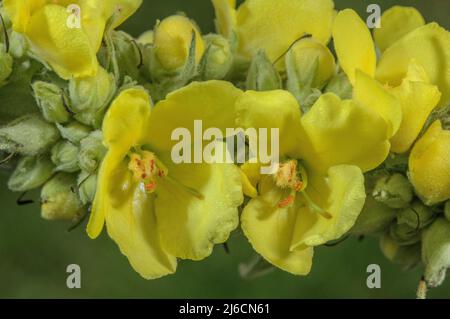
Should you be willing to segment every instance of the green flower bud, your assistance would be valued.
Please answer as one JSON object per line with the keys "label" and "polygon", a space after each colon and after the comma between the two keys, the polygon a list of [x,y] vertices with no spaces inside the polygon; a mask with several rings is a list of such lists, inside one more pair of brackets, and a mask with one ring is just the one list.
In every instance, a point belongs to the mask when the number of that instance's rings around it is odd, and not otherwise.
{"label": "green flower bud", "polygon": [[65,126],[57,124],[57,127],[62,137],[67,140],[77,145],[79,145],[82,139],[86,138],[90,133],[92,130],[91,128],[82,124],[78,122],[75,121],[70,123]]}
{"label": "green flower bud", "polygon": [[363,209],[357,220],[350,233],[354,235],[363,235],[372,234],[384,231],[392,222],[395,218],[396,214],[395,210],[381,203],[376,200],[371,196],[367,196],[365,204]]}
{"label": "green flower bud", "polygon": [[139,69],[143,62],[142,59],[143,59],[141,51],[139,46],[133,37],[124,32],[120,31],[113,31],[111,35],[112,37],[112,42],[114,46],[114,50],[113,59],[116,60],[112,63],[116,63],[118,68],[119,74],[115,74],[120,76],[120,81],[122,81],[126,75],[137,81],[139,75]]}
{"label": "green flower bud", "polygon": [[75,113],[74,117],[80,122],[86,125],[96,128],[100,128],[107,108],[116,91],[116,84],[114,76],[102,68],[99,68],[97,74],[93,77],[72,79],[69,83],[69,93],[71,110]]}
{"label": "green flower bud", "polygon": [[85,172],[83,172],[79,175],[78,180],[78,184],[79,194],[81,201],[84,205],[87,205],[93,203],[96,191],[97,181],[97,174],[92,174]]}
{"label": "green flower bud", "polygon": [[45,183],[52,175],[55,167],[50,159],[46,156],[37,156],[35,157],[23,157],[19,162],[16,168],[12,174],[8,182],[8,187],[11,191],[18,192],[23,192],[31,190],[37,188]]}
{"label": "green flower bud", "polygon": [[68,141],[61,141],[54,146],[51,151],[51,158],[52,162],[56,165],[55,171],[62,172],[72,173],[78,171],[79,171],[78,158],[79,149],[80,148]]}
{"label": "green flower bud", "polygon": [[420,261],[421,255],[421,248],[420,243],[414,244],[415,245],[403,246],[399,245],[396,241],[389,236],[390,235],[384,234],[380,239],[380,247],[382,252],[388,260],[394,263],[402,266],[406,269],[410,269],[417,265]]}
{"label": "green flower bud", "polygon": [[427,229],[424,232],[422,238],[422,260],[425,265],[425,280],[429,288],[437,287],[442,284],[445,279],[447,270],[450,266],[450,222],[443,218],[439,218]]}
{"label": "green flower bud", "polygon": [[410,225],[404,224],[395,223],[391,225],[389,233],[393,240],[394,239],[399,245],[404,246],[406,246],[414,244],[420,241],[420,231],[416,230],[418,229],[413,227],[408,226]]}
{"label": "green flower bud", "polygon": [[77,183],[76,175],[64,173],[59,173],[44,185],[41,194],[41,200],[42,204],[41,209],[41,215],[44,219],[54,221],[58,220],[71,221],[78,221],[84,216],[85,212],[83,205],[76,191]]}
{"label": "green flower bud", "polygon": [[246,85],[248,90],[263,91],[267,91],[274,90],[282,88],[282,83],[280,75],[275,67],[263,51],[259,51],[254,57],[250,66],[248,73]]}
{"label": "green flower bud", "polygon": [[450,201],[447,201],[444,208],[445,217],[446,217],[449,222],[450,220]]}
{"label": "green flower bud", "polygon": [[13,68],[13,60],[12,56],[8,53],[6,52],[5,47],[4,45],[0,43],[0,86],[2,86],[7,79],[8,79],[12,72]]}
{"label": "green flower bud", "polygon": [[9,38],[10,44],[10,48],[9,53],[16,59],[22,59],[27,56],[26,55],[29,49],[29,45],[27,39],[21,34],[17,32],[13,31],[12,31]]}
{"label": "green flower bud", "polygon": [[401,174],[393,174],[395,175],[385,176],[381,177],[376,183],[372,194],[375,199],[383,203],[392,208],[404,208],[408,207],[413,198],[413,188],[409,181],[406,177]]}
{"label": "green flower bud", "polygon": [[0,128],[0,149],[9,153],[18,153],[24,155],[33,156],[44,153],[50,149],[58,140],[60,138],[59,133],[56,127],[46,121],[38,114],[29,114],[31,115],[26,115],[14,121],[8,125]]}
{"label": "green flower bud", "polygon": [[81,141],[80,148],[80,152],[78,157],[78,161],[81,169],[91,174],[95,172],[99,167],[101,162],[106,154],[107,150],[103,144],[102,135],[102,131],[94,131],[90,135]]}
{"label": "green flower bud", "polygon": [[202,80],[219,80],[224,79],[229,72],[233,64],[233,57],[229,41],[221,35],[211,34],[204,37],[207,48],[199,66],[200,72],[200,76]]}
{"label": "green flower bud", "polygon": [[328,84],[325,90],[326,93],[333,93],[340,97],[342,99],[351,99],[353,95],[353,87],[345,73],[339,73],[333,77]]}
{"label": "green flower bud", "polygon": [[406,224],[411,228],[419,230],[424,228],[433,222],[435,216],[431,208],[425,205],[419,201],[415,201],[410,207],[402,210],[398,213],[397,218],[398,224]]}
{"label": "green flower bud", "polygon": [[32,87],[36,101],[42,113],[44,118],[48,121],[54,123],[64,123],[68,121],[70,117],[70,115],[66,107],[67,103],[67,99],[62,89],[54,84],[41,81],[37,81],[32,84]]}

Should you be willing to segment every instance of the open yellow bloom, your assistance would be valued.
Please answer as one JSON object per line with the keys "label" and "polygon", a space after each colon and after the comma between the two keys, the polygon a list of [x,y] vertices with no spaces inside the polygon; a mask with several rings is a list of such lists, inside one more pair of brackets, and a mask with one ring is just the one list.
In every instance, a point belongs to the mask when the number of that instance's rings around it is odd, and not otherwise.
{"label": "open yellow bloom", "polygon": [[[441,73],[444,77],[438,77],[446,83],[445,76],[450,74],[448,66],[450,62],[445,56],[445,50],[441,50],[441,46],[445,48],[446,44],[444,29],[437,30],[435,26],[429,25],[422,28],[430,28],[435,31],[423,32],[415,38],[415,51],[411,41],[406,39],[414,35],[415,31],[410,30],[415,24],[420,24],[415,12],[408,8],[396,7],[390,11],[385,12],[387,20],[383,21],[383,31],[379,31],[378,38],[382,45],[400,38],[397,42],[390,44],[383,54],[380,63],[377,68],[375,48],[371,35],[366,25],[353,10],[348,9],[339,13],[335,21],[333,36],[337,54],[342,67],[354,85],[357,80],[358,72],[363,72],[372,77],[376,77],[399,102],[398,107],[394,108],[390,107],[385,103],[378,103],[383,107],[378,109],[385,118],[390,117],[393,124],[392,151],[396,153],[403,153],[409,150],[418,136],[428,117],[438,104],[441,99],[440,86],[434,81],[431,69],[440,65],[443,69]],[[404,30],[396,29],[399,17],[412,16]],[[423,42],[427,47],[427,59],[419,52]],[[358,91],[355,87],[355,95],[362,93],[368,94],[371,90],[367,87]],[[400,74],[397,70],[398,64],[407,68]],[[435,35],[437,40],[433,48],[430,43]],[[411,48],[407,50],[401,43],[406,42]],[[390,81],[391,75],[396,81]]]}
{"label": "open yellow bloom", "polygon": [[[171,159],[171,150],[174,143],[171,139],[172,131],[177,128],[191,128],[195,119],[203,119],[204,128],[214,126],[214,116],[231,108],[241,91],[224,82],[205,82],[192,84],[171,94],[151,110],[150,99],[146,91],[140,88],[132,88],[121,93],[112,104],[105,118],[103,127],[104,141],[108,151],[100,170],[96,195],[87,231],[91,238],[96,238],[101,232],[105,222],[109,234],[128,258],[134,269],[143,277],[149,279],[156,278],[175,272],[177,263],[176,258],[200,260],[210,255],[214,244],[226,242],[230,233],[238,226],[238,207],[243,200],[239,170],[233,164],[175,164]],[[228,116],[229,122],[222,116],[223,125],[231,126],[235,118]]]}
{"label": "open yellow bloom", "polygon": [[343,100],[331,93],[322,95],[307,114],[301,117],[300,108],[295,98],[289,92],[283,91],[254,92],[248,90],[237,102],[237,126],[245,128],[278,128],[280,135],[280,165],[273,175],[258,175],[257,164],[247,164],[242,167],[244,174],[244,189],[247,195],[253,197],[244,209],[241,218],[242,229],[256,251],[272,264],[288,272],[299,275],[308,274],[311,268],[314,247],[339,238],[353,226],[364,205],[365,193],[363,172],[375,168],[385,160],[389,151],[389,132],[391,125],[381,116],[361,101],[351,100]]}
{"label": "open yellow bloom", "polygon": [[49,64],[60,77],[67,79],[78,77],[92,76],[96,74],[98,64],[96,54],[100,47],[106,25],[109,19],[112,18],[111,27],[117,27],[141,5],[142,0],[115,0],[111,1],[91,0],[4,0],[4,6],[13,24],[13,29],[17,32],[24,34],[30,42],[33,53],[42,61]]}
{"label": "open yellow bloom", "polygon": [[440,121],[435,121],[423,136],[417,142],[410,153],[409,164],[410,178],[418,194],[428,205],[433,205],[450,199],[450,131],[443,129]]}
{"label": "open yellow bloom", "polygon": [[246,0],[236,11],[235,1],[223,0],[213,0],[216,10],[218,31],[228,38],[233,34],[232,29],[237,36],[239,55],[250,60],[259,50],[264,50],[268,57],[273,62],[287,52],[290,46],[303,36],[310,35],[321,43],[325,44],[330,40],[332,23],[335,14],[333,0]]}

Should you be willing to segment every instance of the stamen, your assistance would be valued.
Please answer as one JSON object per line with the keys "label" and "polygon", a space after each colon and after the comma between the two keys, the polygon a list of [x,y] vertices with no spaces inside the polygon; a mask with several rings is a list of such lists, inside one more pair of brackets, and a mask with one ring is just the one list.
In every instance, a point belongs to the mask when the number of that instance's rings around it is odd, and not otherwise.
{"label": "stamen", "polygon": [[307,203],[307,204],[311,210],[317,213],[323,217],[327,219],[332,219],[333,217],[330,213],[326,211],[321,208],[316,204],[312,201],[312,199],[308,196],[306,192],[303,192],[301,193],[305,199]]}
{"label": "stamen", "polygon": [[290,206],[294,201],[295,200],[295,196],[294,195],[290,195],[285,199],[281,200],[278,204],[278,208],[286,208]]}

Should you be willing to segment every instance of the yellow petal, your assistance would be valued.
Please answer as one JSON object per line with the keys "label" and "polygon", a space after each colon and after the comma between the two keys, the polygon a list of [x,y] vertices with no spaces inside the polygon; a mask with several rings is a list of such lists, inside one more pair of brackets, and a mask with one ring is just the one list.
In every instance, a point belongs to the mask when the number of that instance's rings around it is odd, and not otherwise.
{"label": "yellow petal", "polygon": [[226,128],[235,128],[235,106],[237,98],[242,94],[242,91],[234,87],[231,83],[222,81],[208,81],[206,82],[195,82],[168,95],[165,100],[158,102],[154,109],[151,118],[151,124],[147,132],[147,137],[148,143],[152,145],[153,149],[157,149],[163,151],[170,151],[177,141],[172,141],[171,136],[173,131],[178,128],[186,128],[191,133],[191,137],[194,138],[194,120],[202,120],[203,132],[209,128],[219,128],[225,136]]}
{"label": "yellow petal", "polygon": [[396,153],[404,153],[409,150],[417,138],[432,111],[433,111],[440,101],[441,94],[436,86],[420,82],[411,81],[407,78],[403,81],[402,85],[391,90],[392,93],[398,98],[401,103],[403,118],[400,128],[396,135],[391,139],[392,151]]}
{"label": "yellow petal", "polygon": [[[389,125],[381,116],[370,108],[350,100],[342,101],[335,95],[330,93],[321,96],[311,109],[302,119],[302,123],[306,138],[302,140],[301,145],[303,155],[301,158],[305,159],[308,165],[325,174],[330,167],[342,164],[355,165],[366,171],[376,168],[385,160],[389,152],[390,146],[388,133]],[[311,146],[306,145],[307,138]]]}
{"label": "yellow petal", "polygon": [[216,29],[218,33],[229,39],[231,39],[235,31],[237,22],[236,13],[236,0],[212,0],[213,5],[215,10],[216,18],[215,25],[216,23]]}
{"label": "yellow petal", "polygon": [[31,42],[33,50],[37,56],[49,64],[55,71],[58,75],[64,79],[69,79],[73,77],[79,77],[92,76],[96,74],[98,66],[95,49],[91,47],[90,39],[81,28],[68,28],[67,23],[69,15],[64,7],[57,5],[47,5],[36,12],[30,19],[27,30],[26,35]]}
{"label": "yellow petal", "polygon": [[263,92],[247,91],[238,99],[236,109],[236,125],[244,129],[253,128],[259,131],[259,129],[267,129],[267,136],[268,146],[271,146],[270,142],[272,139],[271,129],[279,129],[279,149],[281,157],[286,157],[299,158],[299,133],[301,128],[300,124],[301,112],[297,101],[291,93],[281,90],[267,91]]}
{"label": "yellow petal", "polygon": [[114,100],[105,116],[103,124],[103,132],[104,140],[108,147],[119,153],[125,154],[134,146],[140,146],[143,142],[144,132],[146,133],[151,110],[150,97],[144,89],[140,88],[132,88],[124,91]]}
{"label": "yellow petal", "polygon": [[363,20],[359,17],[357,13],[351,9],[347,9],[338,13],[333,25],[333,33],[334,45],[338,59],[342,68],[347,75],[352,84],[355,84],[357,69],[372,77],[375,75],[376,63],[376,54],[374,44],[370,32]]}
{"label": "yellow petal", "polygon": [[22,33],[26,32],[32,14],[43,7],[47,2],[47,0],[4,0],[3,5],[9,17],[12,22],[14,31]]}
{"label": "yellow petal", "polygon": [[295,227],[291,249],[304,246],[316,246],[324,244],[330,241],[338,239],[345,234],[352,228],[364,206],[366,196],[364,184],[364,177],[362,172],[357,166],[343,165],[331,167],[329,170],[327,176],[323,176],[310,173],[310,183],[306,190],[310,198],[318,205],[333,217],[329,220],[310,210],[307,205],[300,208]]}
{"label": "yellow petal", "polygon": [[[141,5],[143,0],[109,0],[104,2],[107,3],[107,16],[109,19],[114,13],[114,22],[112,25],[113,29],[119,26],[132,15],[136,12]],[[87,0],[92,1],[98,2],[98,0]]]}
{"label": "yellow petal", "polygon": [[261,171],[261,163],[253,163],[247,162],[240,167],[240,168],[243,185],[244,194],[254,199],[258,194],[257,188],[262,176]]}
{"label": "yellow petal", "polygon": [[402,119],[402,109],[400,101],[386,89],[378,82],[361,71],[356,71],[356,79],[354,91],[354,99],[373,110],[383,117],[384,120],[389,124],[390,128],[388,132],[388,136],[391,137],[399,130]]}
{"label": "yellow petal", "polygon": [[427,204],[432,205],[450,199],[450,131],[442,129],[441,122],[436,120],[424,135],[415,145],[411,152],[409,162],[410,178],[418,194],[425,200]]}
{"label": "yellow petal", "polygon": [[[291,208],[278,208],[277,204],[283,197],[282,192],[272,183],[268,190],[261,194],[261,196],[251,200],[244,209],[241,218],[241,226],[244,233],[252,245],[256,252],[263,256],[266,260],[279,268],[296,275],[307,275],[311,270],[313,254],[313,249],[305,246],[291,249],[291,245],[296,222],[298,218],[297,208],[294,204]],[[266,176],[266,180],[271,178]]]}
{"label": "yellow petal", "polygon": [[[211,254],[214,245],[226,242],[231,232],[237,228],[239,219],[238,214],[238,207],[242,204],[243,200],[240,171],[234,164],[184,164],[176,165],[172,163],[169,156],[163,161],[169,171],[169,176],[177,181],[177,185],[164,179],[156,190],[157,197],[155,203],[155,209],[158,221],[158,228],[164,249],[174,255],[183,259],[202,260]],[[185,186],[193,189],[202,195],[203,199],[198,198],[186,191]]]}
{"label": "yellow petal", "polygon": [[328,0],[248,0],[239,7],[237,15],[239,46],[238,52],[245,58],[250,59],[260,50],[265,50],[268,57],[273,62],[284,54],[292,44],[303,36],[309,34],[325,45],[330,39],[332,23],[335,14],[333,1]]}
{"label": "yellow petal", "polygon": [[440,106],[450,103],[450,33],[435,23],[430,23],[409,33],[391,46],[383,53],[379,62],[376,75],[377,79],[392,86],[399,86],[407,74],[410,63],[414,60],[419,64],[423,66],[430,80],[431,84],[437,85],[442,94]]}
{"label": "yellow petal", "polygon": [[[143,277],[147,279],[155,279],[175,272],[177,263],[175,257],[169,254],[163,249],[159,234],[154,207],[154,200],[153,195],[148,195],[142,185],[133,184],[127,191],[127,196],[123,196],[120,201],[120,205],[113,205],[112,198],[108,198],[109,202],[105,208],[106,223],[109,236],[117,243],[121,251],[128,259],[133,268]],[[121,170],[130,174],[125,164]],[[109,193],[109,197],[115,194]],[[112,186],[117,188],[117,185]]]}
{"label": "yellow petal", "polygon": [[374,38],[378,47],[381,51],[385,50],[408,33],[424,25],[425,25],[425,20],[419,11],[415,7],[394,6],[384,12],[381,18],[381,28],[374,29]]}

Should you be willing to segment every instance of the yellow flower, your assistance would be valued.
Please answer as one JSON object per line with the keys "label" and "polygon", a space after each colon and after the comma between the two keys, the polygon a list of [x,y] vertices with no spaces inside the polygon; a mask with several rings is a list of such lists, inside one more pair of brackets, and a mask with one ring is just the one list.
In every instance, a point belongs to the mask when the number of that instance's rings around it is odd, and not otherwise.
{"label": "yellow flower", "polygon": [[188,128],[191,133],[194,119],[202,119],[204,128],[221,125],[215,122],[215,114],[226,114],[219,118],[226,127],[233,125],[234,119],[232,110],[240,91],[227,82],[205,82],[192,84],[169,95],[166,100],[158,103],[152,111],[148,94],[142,88],[133,88],[122,92],[112,104],[105,118],[103,127],[104,141],[108,151],[100,170],[97,190],[87,231],[92,239],[100,235],[105,221],[109,235],[119,246],[137,272],[146,279],[156,278],[175,272],[177,263],[176,258],[200,260],[210,255],[214,244],[226,242],[230,232],[238,226],[238,208],[243,199],[239,170],[233,164],[175,164],[171,159],[171,150],[175,142],[171,140],[172,131],[177,128]]}
{"label": "yellow flower", "polygon": [[423,198],[426,204],[433,205],[450,199],[450,131],[443,129],[440,121],[435,121],[423,136],[417,142],[410,153],[409,164],[410,178],[419,196]]}
{"label": "yellow flower", "polygon": [[[441,94],[433,79],[433,73],[429,71],[440,64],[443,69],[441,80],[446,83],[445,77],[450,74],[449,66],[450,60],[445,57],[445,51],[440,48],[447,46],[443,28],[437,31],[436,26],[429,25],[422,28],[434,29],[414,36],[417,31],[411,31],[412,26],[419,24],[419,19],[416,12],[409,8],[396,7],[386,12],[386,22],[384,19],[382,29],[378,33],[379,46],[389,46],[382,55],[380,63],[377,68],[375,48],[371,35],[366,25],[353,10],[348,9],[339,13],[335,21],[333,32],[335,47],[341,66],[353,84],[356,85],[358,74],[363,72],[370,77],[376,77],[399,102],[398,107],[392,108],[385,103],[378,104],[386,106],[378,110],[385,118],[390,117],[393,124],[392,151],[396,153],[403,153],[409,150],[418,136],[428,117],[441,99]],[[401,31],[397,26],[400,22],[395,20],[403,17],[411,17]],[[365,89],[359,91],[355,88],[355,96],[359,94],[369,94],[370,90],[367,86]],[[396,72],[398,64],[407,67],[402,74]],[[420,52],[423,43],[428,47],[424,52]],[[431,42],[434,37],[437,45],[432,46]],[[408,38],[414,37],[414,44]],[[427,52],[427,58],[421,55]],[[394,44],[389,43],[398,39]],[[395,77],[395,81],[388,80]],[[409,47],[407,51],[405,45]]]}
{"label": "yellow flower", "polygon": [[[89,0],[4,0],[4,6],[13,24],[14,30],[25,35],[31,44],[33,54],[42,61],[49,64],[58,75],[64,79],[76,77],[95,76],[98,65],[96,54],[100,47],[107,21],[113,16],[112,27],[116,27],[132,14],[140,5],[143,0],[115,0],[111,1]],[[72,12],[73,5],[78,6],[80,12]]]}
{"label": "yellow flower", "polygon": [[175,70],[184,66],[188,59],[193,36],[195,33],[195,62],[198,64],[205,50],[205,46],[200,32],[197,26],[189,19],[183,16],[175,15],[165,19],[158,24],[155,29],[153,42],[155,47],[155,54],[158,61],[165,70]]}
{"label": "yellow flower", "polygon": [[229,38],[235,32],[238,42],[238,54],[249,61],[259,50],[264,50],[269,59],[273,62],[286,53],[290,46],[302,37],[308,34],[313,36],[320,43],[325,44],[330,40],[332,23],[335,14],[333,0],[246,0],[236,11],[235,1],[225,0],[214,0],[213,3],[216,9],[218,32]]}
{"label": "yellow flower", "polygon": [[359,101],[353,100],[343,100],[331,93],[323,94],[307,114],[302,117],[297,100],[289,92],[283,91],[254,92],[250,90],[237,100],[237,126],[245,128],[278,128],[280,136],[280,165],[273,175],[258,175],[258,164],[247,164],[242,167],[244,175],[244,190],[248,196],[253,197],[243,211],[241,218],[242,229],[256,251],[272,264],[288,272],[299,275],[308,274],[311,268],[314,247],[339,238],[353,226],[364,205],[365,193],[363,172],[375,168],[385,160],[389,151],[389,132],[391,124],[387,122],[376,112]]}

